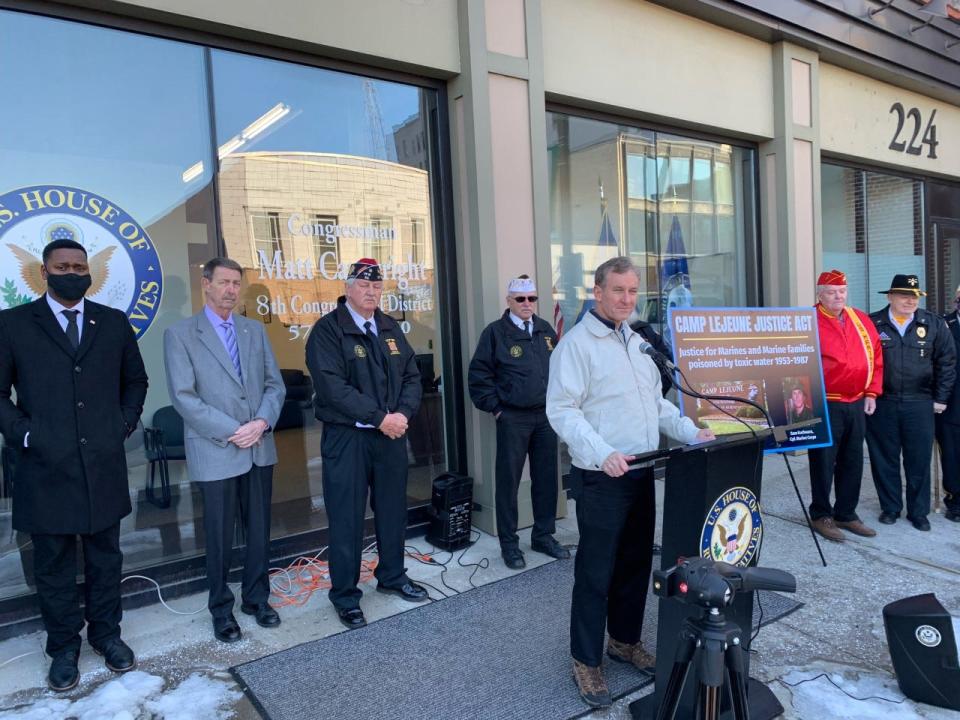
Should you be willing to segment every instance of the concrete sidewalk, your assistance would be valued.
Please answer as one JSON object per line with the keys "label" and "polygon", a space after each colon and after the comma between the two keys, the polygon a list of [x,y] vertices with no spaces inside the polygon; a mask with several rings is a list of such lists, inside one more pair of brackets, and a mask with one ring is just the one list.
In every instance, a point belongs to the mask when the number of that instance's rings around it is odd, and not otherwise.
{"label": "concrete sidewalk", "polygon": [[[828,671],[853,694],[897,696],[880,611],[888,601],[930,591],[954,614],[960,607],[960,526],[932,513],[932,533],[919,532],[903,519],[892,527],[877,525],[878,503],[866,468],[860,512],[865,522],[879,530],[876,539],[852,537],[842,544],[821,540],[828,567],[822,567],[781,456],[768,456],[765,463],[762,503],[765,523],[760,565],[788,570],[798,578],[797,598],[806,605],[786,618],[762,629],[753,646],[752,674],[772,687],[786,709],[785,718],[847,717],[836,710],[825,715],[818,698],[835,691],[821,680],[790,689],[779,681],[795,682]],[[168,717],[156,698],[182,689],[190,675],[205,678],[220,692],[216,717],[259,718],[255,709],[238,692],[225,671],[231,666],[344,630],[322,590],[302,606],[281,608],[282,626],[274,631],[258,628],[250,617],[236,612],[245,639],[230,646],[213,640],[205,593],[176,599],[170,605],[180,612],[200,611],[193,615],[176,615],[159,604],[124,613],[124,638],[137,651],[141,670],[153,677],[153,700],[136,701],[139,717]],[[117,681],[85,643],[81,659],[82,685],[64,697],[43,689],[49,660],[42,654],[42,632],[0,642],[0,681],[0,707],[11,717],[58,717],[50,708],[54,699],[75,713],[82,698],[106,697]],[[480,540],[465,553],[464,564],[489,558],[488,568],[460,567],[454,559],[445,575],[448,585],[468,592],[470,573],[478,586],[514,574],[503,566],[496,538],[481,533]],[[926,706],[861,703],[842,698],[855,708],[848,717],[948,718],[953,714]],[[362,606],[369,621],[417,608],[413,605],[373,591],[374,583],[367,583]],[[444,590],[439,568],[408,561],[409,576]],[[805,502],[809,502],[809,484],[805,457],[788,457]],[[572,501],[568,517],[558,522],[558,540],[573,545],[578,541]],[[628,719],[631,696],[590,717]],[[520,535],[530,568],[551,560],[530,550],[528,530]],[[409,543],[427,553],[431,548],[421,537]],[[658,482],[658,503],[662,502],[663,482]],[[647,627],[644,636],[650,638],[654,629]]]}

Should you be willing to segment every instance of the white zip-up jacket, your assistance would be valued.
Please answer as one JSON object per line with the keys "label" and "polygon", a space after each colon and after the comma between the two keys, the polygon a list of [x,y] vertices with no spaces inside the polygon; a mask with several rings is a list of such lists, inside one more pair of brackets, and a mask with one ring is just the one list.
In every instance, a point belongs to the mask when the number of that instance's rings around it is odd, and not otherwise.
{"label": "white zip-up jacket", "polygon": [[564,335],[551,356],[546,411],[551,426],[568,447],[574,466],[585,470],[598,471],[605,459],[615,450],[630,455],[653,451],[659,446],[659,431],[680,442],[693,442],[698,432],[696,425],[688,418],[681,416],[676,406],[662,397],[660,374],[653,360],[640,351],[641,337],[624,323],[626,344],[619,333],[588,312],[581,321]]}

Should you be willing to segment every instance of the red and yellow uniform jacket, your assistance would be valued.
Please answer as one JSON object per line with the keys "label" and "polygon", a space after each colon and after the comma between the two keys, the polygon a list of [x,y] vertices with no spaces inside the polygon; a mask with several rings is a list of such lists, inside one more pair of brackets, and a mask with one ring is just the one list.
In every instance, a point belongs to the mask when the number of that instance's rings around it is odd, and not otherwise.
{"label": "red and yellow uniform jacket", "polygon": [[883,357],[882,346],[874,324],[866,313],[845,306],[842,320],[827,313],[818,302],[817,311],[820,346],[827,401],[852,402],[865,396],[874,397],[882,394],[883,380]]}

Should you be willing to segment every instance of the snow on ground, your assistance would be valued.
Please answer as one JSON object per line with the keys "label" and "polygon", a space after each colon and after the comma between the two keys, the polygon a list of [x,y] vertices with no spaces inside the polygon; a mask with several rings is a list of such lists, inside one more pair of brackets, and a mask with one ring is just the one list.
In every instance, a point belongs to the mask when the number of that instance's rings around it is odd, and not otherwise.
{"label": "snow on ground", "polygon": [[825,718],[832,720],[864,720],[870,718],[882,718],[886,720],[957,720],[958,714],[954,711],[917,703],[905,698],[892,675],[849,669],[823,671],[819,669],[804,668],[792,670],[782,677],[783,684],[795,686],[788,688],[792,694],[792,704],[795,717],[806,719]]}
{"label": "snow on ground", "polygon": [[239,699],[241,694],[233,686],[232,682],[195,673],[186,678],[177,687],[164,691],[164,678],[141,671],[133,671],[106,682],[89,695],[73,701],[67,699],[43,698],[18,711],[13,711],[0,715],[5,720],[59,720],[66,717],[79,720],[137,720],[141,718],[153,718],[157,720],[225,720],[232,715],[231,705]]}

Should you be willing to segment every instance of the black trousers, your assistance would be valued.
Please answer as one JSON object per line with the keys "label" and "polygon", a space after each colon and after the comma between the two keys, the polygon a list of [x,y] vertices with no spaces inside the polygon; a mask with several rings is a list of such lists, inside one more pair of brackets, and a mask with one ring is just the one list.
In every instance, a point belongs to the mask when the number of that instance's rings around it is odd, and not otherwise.
{"label": "black trousers", "polygon": [[267,602],[270,594],[268,571],[273,466],[262,467],[255,465],[246,474],[232,478],[194,483],[201,489],[204,508],[204,528],[206,539],[206,564],[209,586],[208,608],[215,618],[225,617],[231,613],[234,605],[234,596],[228,584],[238,505],[246,543],[241,595],[242,603],[257,605]]}
{"label": "black trousers", "polygon": [[84,567],[84,608],[81,613],[79,593],[77,587],[77,535],[43,534],[31,534],[34,551],[34,572],[41,614],[47,634],[46,652],[52,657],[68,651],[79,650],[81,643],[80,633],[86,619],[88,642],[95,648],[101,647],[107,640],[120,636],[120,622],[122,616],[120,586],[122,567],[122,555],[120,549],[120,522],[108,528],[95,533],[79,536],[82,547]]}
{"label": "black trousers", "polygon": [[575,574],[570,621],[571,651],[573,658],[591,667],[598,667],[602,663],[605,626],[612,638],[625,643],[637,643],[640,639],[652,563],[652,547],[656,516],[655,493],[652,467],[634,470],[619,478],[612,478],[601,472],[572,468],[582,486],[576,506],[577,519],[580,536],[575,562]]}
{"label": "black trousers", "polygon": [[391,439],[378,430],[356,428],[343,425],[325,424],[321,441],[323,493],[328,517],[330,544],[328,554],[332,587],[328,596],[337,609],[357,608],[362,594],[358,586],[360,575],[364,533],[364,520],[369,488],[379,558],[375,573],[379,586],[398,587],[407,582],[404,565],[404,548],[407,513],[406,493],[408,464],[405,438]]}
{"label": "black trousers", "polygon": [[[831,517],[839,521],[851,521],[860,519],[855,511],[859,501],[863,469],[863,447],[866,425],[866,417],[864,413],[864,399],[851,402],[827,401],[827,407],[833,440],[832,446],[813,449],[808,451],[812,501],[808,511],[812,520],[824,517]],[[835,489],[836,503],[830,504],[831,487]]]}
{"label": "black trousers", "polygon": [[505,409],[497,420],[496,481],[496,517],[499,540],[502,549],[518,548],[519,540],[517,535],[518,515],[518,490],[524,463],[528,455],[530,459],[531,495],[534,523],[531,538],[534,542],[554,534],[558,492],[558,438],[549,423],[544,410],[525,410]]}
{"label": "black trousers", "polygon": [[943,421],[940,415],[935,417],[935,432],[940,451],[945,498],[944,499],[947,509],[953,512],[960,512],[960,425]]}
{"label": "black trousers", "polygon": [[881,397],[877,401],[877,411],[867,419],[867,440],[873,478],[883,512],[899,515],[903,509],[903,483],[901,479],[901,453],[906,484],[906,513],[909,520],[925,519],[930,510],[930,463],[934,433],[933,400],[909,401],[885,400]]}

